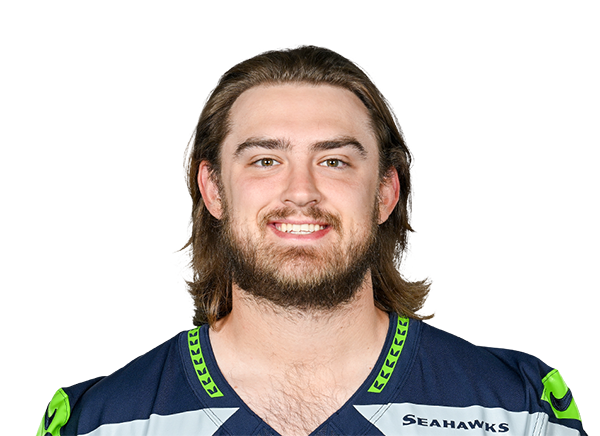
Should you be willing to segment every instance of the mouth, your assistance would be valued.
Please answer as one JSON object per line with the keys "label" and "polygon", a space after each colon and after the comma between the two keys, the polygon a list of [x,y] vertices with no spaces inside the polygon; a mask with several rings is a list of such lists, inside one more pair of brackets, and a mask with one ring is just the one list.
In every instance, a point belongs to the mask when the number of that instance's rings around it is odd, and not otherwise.
{"label": "mouth", "polygon": [[310,223],[302,223],[298,224],[294,223],[274,223],[274,227],[279,231],[285,233],[297,235],[306,235],[311,234],[325,229],[329,226],[326,225]]}
{"label": "mouth", "polygon": [[280,236],[289,237],[321,237],[330,230],[331,226],[328,224],[311,222],[313,223],[306,223],[298,222],[294,223],[286,222],[276,222],[278,221],[269,223],[269,227],[277,231]]}

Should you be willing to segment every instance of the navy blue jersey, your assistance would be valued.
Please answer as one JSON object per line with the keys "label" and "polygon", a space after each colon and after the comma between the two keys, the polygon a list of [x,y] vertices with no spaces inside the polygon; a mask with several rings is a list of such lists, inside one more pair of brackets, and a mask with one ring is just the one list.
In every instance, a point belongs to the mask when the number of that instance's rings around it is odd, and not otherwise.
{"label": "navy blue jersey", "polygon": [[[500,433],[517,436],[534,435],[585,435],[573,396],[558,372],[530,355],[508,350],[478,347],[422,322],[391,315],[389,329],[383,349],[371,374],[349,400],[311,434],[316,435],[477,435]],[[57,391],[42,421],[38,435],[138,436],[279,435],[241,400],[219,371],[209,340],[207,325],[183,332],[109,376],[97,378]]]}

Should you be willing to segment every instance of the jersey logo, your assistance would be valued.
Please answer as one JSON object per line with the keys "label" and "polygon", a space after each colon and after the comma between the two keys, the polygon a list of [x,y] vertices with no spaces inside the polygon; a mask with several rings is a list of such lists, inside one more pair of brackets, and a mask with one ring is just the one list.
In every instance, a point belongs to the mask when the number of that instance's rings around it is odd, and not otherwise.
{"label": "jersey logo", "polygon": [[560,412],[565,412],[568,408],[573,400],[573,396],[571,391],[569,388],[567,392],[562,398],[556,398],[552,391],[550,394],[551,403],[554,409],[558,410]]}
{"label": "jersey logo", "polygon": [[556,418],[563,419],[575,419],[581,421],[580,413],[575,402],[571,391],[567,386],[558,370],[554,369],[543,378],[542,381],[544,388],[541,399],[549,403]]}
{"label": "jersey logo", "polygon": [[49,429],[50,426],[56,415],[57,410],[55,409],[51,416],[48,416],[49,408],[50,408],[50,404],[49,404],[45,412],[45,422],[44,426],[45,430]]}
{"label": "jersey logo", "polygon": [[[546,414],[542,412],[531,413],[524,411],[511,411],[498,407],[487,407],[476,405],[464,407],[439,406],[409,403],[388,403],[382,404],[354,405],[355,409],[384,435],[389,436],[404,436],[481,435],[510,435],[517,436],[546,434],[561,435],[572,434],[560,430],[563,426],[547,422],[545,418]],[[548,429],[547,433],[541,430]]]}
{"label": "jersey logo", "polygon": [[389,350],[384,363],[379,371],[378,375],[369,389],[368,392],[375,393],[379,393],[383,390],[390,378],[395,368],[397,362],[402,351],[408,329],[409,322],[408,318],[398,316],[398,320],[396,330],[392,344]]}
{"label": "jersey logo", "polygon": [[[39,427],[37,434],[37,436],[59,436],[61,428],[66,424],[70,416],[70,404],[68,396],[61,388],[55,394],[48,405]],[[52,414],[50,416],[50,410],[53,410]]]}
{"label": "jersey logo", "polygon": [[209,396],[212,398],[224,396],[223,394],[216,385],[211,377],[202,354],[200,343],[199,327],[188,332],[188,345],[193,365],[201,385]]}

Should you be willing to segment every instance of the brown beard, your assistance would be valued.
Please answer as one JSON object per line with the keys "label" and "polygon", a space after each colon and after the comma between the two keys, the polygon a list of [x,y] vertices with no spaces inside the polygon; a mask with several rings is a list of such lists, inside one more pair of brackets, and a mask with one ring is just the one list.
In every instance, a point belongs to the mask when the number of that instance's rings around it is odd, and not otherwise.
{"label": "brown beard", "polygon": [[[361,236],[356,235],[343,252],[336,243],[327,248],[299,247],[280,248],[265,242],[264,238],[259,241],[253,241],[246,237],[240,236],[234,231],[229,212],[225,206],[226,213],[222,218],[222,248],[228,257],[232,281],[247,293],[260,300],[267,301],[285,309],[312,310],[327,311],[339,307],[352,300],[363,283],[374,259],[376,237],[378,229],[376,207],[373,211],[373,218],[367,233]],[[343,231],[340,218],[316,207],[312,207],[303,211],[303,215],[326,223],[341,236]],[[267,224],[270,220],[287,218],[296,211],[291,208],[283,208],[271,212],[262,218],[259,224],[263,235],[267,230]],[[292,264],[297,272],[290,274],[283,270]]]}

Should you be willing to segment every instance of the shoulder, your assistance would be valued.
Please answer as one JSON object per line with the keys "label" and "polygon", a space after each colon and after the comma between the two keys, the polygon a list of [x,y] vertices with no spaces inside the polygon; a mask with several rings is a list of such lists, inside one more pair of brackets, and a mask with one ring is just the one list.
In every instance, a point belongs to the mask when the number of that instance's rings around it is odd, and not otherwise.
{"label": "shoulder", "polygon": [[523,398],[524,395],[538,397],[542,396],[544,386],[542,380],[552,369],[534,357],[517,351],[480,347],[453,335],[442,331],[423,322],[419,322],[420,334],[416,364],[428,374],[441,374],[450,380],[461,383],[464,387],[474,393],[495,391],[501,393],[510,398]]}
{"label": "shoulder", "polygon": [[543,374],[539,380],[552,369],[533,356],[513,351],[476,346],[463,339],[422,322],[414,323],[417,339],[409,382],[425,387],[414,395],[416,401],[423,401],[426,395],[428,401],[435,400],[441,405],[456,407],[466,407],[476,404],[490,406],[499,406],[513,410],[521,410],[529,403],[528,398],[541,396],[541,391],[537,392],[541,383],[533,383],[535,373]]}
{"label": "shoulder", "polygon": [[187,387],[187,381],[182,363],[180,342],[185,340],[187,332],[182,332],[121,368],[108,376],[95,378],[72,386],[59,389],[51,401],[40,426],[40,431],[58,435],[57,429],[62,429],[60,434],[86,434],[104,424],[123,422],[138,419],[147,419],[151,413],[160,413],[164,414],[175,413],[181,409],[187,407],[186,402],[194,401],[193,395]]}
{"label": "shoulder", "polygon": [[565,424],[576,429],[581,429],[580,416],[571,392],[558,371],[532,355],[514,350],[477,346],[463,339],[424,323],[419,322],[418,344],[409,379],[415,389],[418,384],[422,387],[421,392],[413,395],[413,400],[422,404],[434,404],[446,407],[483,407],[487,409],[500,409],[517,413],[540,414],[547,417],[551,423]]}
{"label": "shoulder", "polygon": [[537,386],[540,373],[544,376],[553,369],[536,357],[529,354],[513,350],[479,346],[473,344],[461,338],[426,324],[422,323],[419,345],[420,364],[435,372],[453,376],[463,381],[469,380],[473,382],[480,380],[487,384],[494,384],[499,380],[503,385],[530,386]]}

